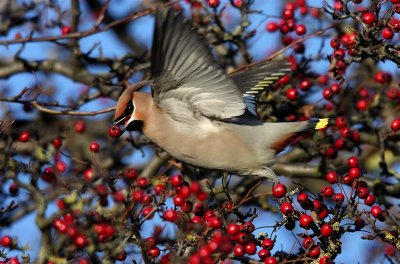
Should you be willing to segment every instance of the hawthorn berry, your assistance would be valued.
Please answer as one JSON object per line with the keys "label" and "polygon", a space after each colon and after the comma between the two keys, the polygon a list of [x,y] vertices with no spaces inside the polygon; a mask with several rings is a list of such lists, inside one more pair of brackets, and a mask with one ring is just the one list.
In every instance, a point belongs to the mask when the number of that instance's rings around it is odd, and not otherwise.
{"label": "hawthorn berry", "polygon": [[287,191],[286,186],[283,184],[279,184],[281,183],[277,184],[273,187],[273,188],[272,192],[274,197],[276,198],[280,198],[284,197]]}
{"label": "hawthorn berry", "polygon": [[302,242],[303,247],[307,249],[308,249],[314,245],[314,240],[310,237],[305,237]]}
{"label": "hawthorn berry", "polygon": [[125,178],[130,179],[128,180],[133,180],[137,178],[138,174],[138,172],[133,168],[129,168],[125,170],[124,173]]}
{"label": "hawthorn berry", "polygon": [[172,176],[170,182],[171,180],[171,185],[175,187],[181,186],[183,183],[183,179],[181,175],[177,174]]}
{"label": "hawthorn berry", "polygon": [[319,264],[332,264],[332,261],[330,257],[328,256],[322,256],[319,261]]}
{"label": "hawthorn berry", "polygon": [[322,93],[322,94],[324,98],[324,99],[328,100],[332,98],[334,94],[332,90],[328,87],[329,88],[325,88]]}
{"label": "hawthorn berry", "polygon": [[280,209],[283,215],[287,216],[292,214],[294,209],[291,203],[287,202],[283,202],[280,207]]}
{"label": "hawthorn berry", "polygon": [[50,183],[54,181],[56,176],[53,168],[51,167],[46,167],[43,171],[41,175],[41,179],[45,181],[46,182]]}
{"label": "hawthorn berry", "polygon": [[253,243],[247,243],[249,244],[245,245],[245,249],[244,247],[246,253],[249,255],[254,255],[256,252],[257,248],[255,244]]}
{"label": "hawthorn berry", "polygon": [[332,226],[326,223],[324,224],[323,224],[320,230],[322,236],[324,237],[328,237],[332,235],[333,231],[333,230]]}
{"label": "hawthorn berry", "polygon": [[364,203],[367,205],[371,206],[375,203],[376,199],[376,196],[374,194],[370,194],[364,199]]}
{"label": "hawthorn berry", "polygon": [[153,258],[157,258],[160,254],[160,249],[157,247],[153,247],[155,248],[148,249],[147,252],[148,255]]}
{"label": "hawthorn berry", "polygon": [[74,124],[74,129],[77,133],[81,133],[85,131],[86,127],[86,125],[84,121],[82,120],[76,120]]}
{"label": "hawthorn berry", "polygon": [[69,26],[64,26],[66,25],[62,26],[61,31],[61,33],[63,36],[66,35],[71,32],[71,27]]}
{"label": "hawthorn berry", "polygon": [[308,201],[308,195],[305,193],[299,193],[298,197],[297,195],[297,201],[300,202],[298,203],[302,205],[307,203]]}
{"label": "hawthorn berry", "polygon": [[382,31],[382,36],[383,38],[389,40],[387,39],[392,39],[394,35],[394,31],[392,29],[388,28],[384,28]]}
{"label": "hawthorn berry", "polygon": [[76,247],[81,249],[87,246],[88,242],[86,236],[82,234],[81,234],[77,236],[76,237],[74,241],[74,243]]}
{"label": "hawthorn berry", "polygon": [[238,244],[236,244],[233,249],[233,251],[234,255],[240,257],[244,255],[245,254],[244,247],[242,245]]}
{"label": "hawthorn berry", "polygon": [[114,125],[110,127],[108,131],[109,136],[113,138],[117,138],[121,136],[122,132],[119,126]]}
{"label": "hawthorn berry", "polygon": [[226,228],[226,230],[228,234],[233,236],[237,234],[240,230],[240,228],[237,224],[233,223],[229,224]]}
{"label": "hawthorn berry", "polygon": [[363,13],[362,18],[363,22],[368,25],[372,25],[375,21],[376,19],[374,13],[368,11],[368,12]]}
{"label": "hawthorn berry", "polygon": [[391,100],[395,100],[399,98],[400,96],[400,91],[397,89],[393,87],[391,87],[386,90],[386,97],[390,99]]}
{"label": "hawthorn berry", "polygon": [[347,127],[347,122],[346,118],[342,117],[337,117],[335,120],[335,126],[340,129]]}
{"label": "hawthorn berry", "polygon": [[263,249],[272,250],[274,246],[274,242],[275,243],[272,239],[268,238],[266,239],[264,239],[261,244],[261,245]]}
{"label": "hawthorn berry", "polygon": [[213,8],[219,7],[218,6],[220,3],[220,1],[218,0],[207,0],[208,5]]}
{"label": "hawthorn berry", "polygon": [[354,179],[358,179],[361,175],[362,173],[360,169],[356,167],[354,167],[350,169],[349,172],[349,176]]}
{"label": "hawthorn berry", "polygon": [[59,137],[57,137],[52,140],[52,145],[55,147],[53,148],[59,149],[61,147],[62,143],[62,138],[58,136]]}
{"label": "hawthorn berry", "polygon": [[300,24],[296,26],[295,30],[297,34],[298,35],[302,35],[306,34],[307,30],[306,26],[304,24]]}
{"label": "hawthorn berry", "polygon": [[299,222],[300,220],[300,226],[306,229],[310,228],[311,224],[312,224],[313,220],[310,216],[306,214],[302,214],[300,217]]}
{"label": "hawthorn berry", "polygon": [[391,128],[393,132],[396,132],[400,130],[400,119],[394,119],[391,123]]}
{"label": "hawthorn berry", "polygon": [[327,181],[332,184],[337,183],[338,179],[338,177],[337,173],[333,171],[329,171],[325,176]]}
{"label": "hawthorn berry", "polygon": [[342,204],[344,200],[345,197],[344,196],[342,193],[336,193],[333,197],[334,202],[337,204]]}
{"label": "hawthorn berry", "polygon": [[171,222],[176,222],[178,218],[178,212],[174,210],[170,209],[165,211],[164,210],[163,216],[164,220]]}
{"label": "hawthorn berry", "polygon": [[293,101],[298,99],[299,95],[298,91],[294,88],[291,88],[286,91],[286,96],[289,100]]}
{"label": "hawthorn berry", "polygon": [[334,193],[334,189],[330,186],[324,186],[323,188],[322,186],[321,193],[324,197],[332,197]]}
{"label": "hawthorn berry", "polygon": [[376,205],[372,207],[370,211],[371,215],[376,218],[382,217],[381,216],[383,211],[382,210],[380,206]]}
{"label": "hawthorn berry", "polygon": [[278,28],[278,24],[274,22],[270,22],[266,24],[266,30],[270,32],[275,32]]}
{"label": "hawthorn berry", "polygon": [[21,132],[19,136],[19,141],[25,143],[23,142],[27,142],[30,138],[30,134],[28,132],[24,131],[25,132]]}
{"label": "hawthorn berry", "polygon": [[100,147],[99,143],[98,143],[94,141],[95,142],[92,142],[89,146],[90,151],[94,153],[95,153],[99,152],[100,148]]}
{"label": "hawthorn berry", "polygon": [[264,262],[266,264],[276,264],[278,263],[276,258],[272,256],[268,257],[264,260]]}
{"label": "hawthorn berry", "polygon": [[358,159],[354,156],[350,156],[352,157],[348,158],[347,162],[349,166],[349,167],[354,168],[358,166]]}
{"label": "hawthorn berry", "polygon": [[2,237],[1,236],[0,241],[1,245],[4,247],[10,248],[12,245],[12,238],[10,236],[6,235]]}
{"label": "hawthorn berry", "polygon": [[330,40],[330,44],[333,49],[338,49],[340,47],[341,43],[340,39],[338,38],[333,38]]}
{"label": "hawthorn berry", "polygon": [[260,251],[259,249],[258,255],[260,259],[260,260],[264,260],[265,258],[270,256],[271,254],[269,250],[265,249],[261,249]]}
{"label": "hawthorn berry", "polygon": [[312,258],[318,258],[320,254],[320,247],[317,245],[313,247],[313,249],[312,247],[308,253],[308,255]]}

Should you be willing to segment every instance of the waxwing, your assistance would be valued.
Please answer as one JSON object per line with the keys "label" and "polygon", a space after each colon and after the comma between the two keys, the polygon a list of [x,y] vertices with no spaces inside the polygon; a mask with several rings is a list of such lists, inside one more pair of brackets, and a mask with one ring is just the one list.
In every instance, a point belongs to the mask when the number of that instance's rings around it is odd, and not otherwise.
{"label": "waxwing", "polygon": [[156,12],[151,62],[152,84],[152,94],[139,92],[129,88],[124,91],[118,101],[115,114],[115,124],[124,126],[126,130],[140,131],[153,142],[179,160],[199,167],[235,173],[241,175],[255,175],[265,177],[272,181],[277,181],[277,177],[270,167],[274,164],[276,154],[290,144],[305,131],[324,128],[328,124],[328,119],[312,119],[308,121],[296,122],[266,123],[256,119],[256,97],[259,92],[270,86],[291,70],[285,61],[266,62],[242,72],[228,76],[214,61],[206,44],[184,19],[181,14],[177,14],[170,9],[161,9]]}

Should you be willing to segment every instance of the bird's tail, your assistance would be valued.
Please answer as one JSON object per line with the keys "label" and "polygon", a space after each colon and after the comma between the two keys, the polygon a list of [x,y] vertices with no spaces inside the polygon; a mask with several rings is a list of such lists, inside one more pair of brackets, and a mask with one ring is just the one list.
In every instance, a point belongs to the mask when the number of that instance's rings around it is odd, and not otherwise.
{"label": "bird's tail", "polygon": [[308,121],[308,125],[307,126],[308,130],[318,130],[323,129],[327,126],[329,122],[329,118],[313,118]]}

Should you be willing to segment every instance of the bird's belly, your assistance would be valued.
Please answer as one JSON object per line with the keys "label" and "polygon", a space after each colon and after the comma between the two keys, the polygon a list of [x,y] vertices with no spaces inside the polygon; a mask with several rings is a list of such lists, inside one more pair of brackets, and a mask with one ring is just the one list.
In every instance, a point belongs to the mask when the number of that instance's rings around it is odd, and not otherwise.
{"label": "bird's belly", "polygon": [[232,130],[225,127],[219,127],[217,126],[212,128],[208,127],[203,129],[201,127],[195,129],[191,128],[169,131],[162,134],[167,135],[159,138],[153,138],[149,136],[154,142],[177,159],[196,166],[211,169],[216,169],[235,172],[248,171],[258,169],[264,165],[260,160],[253,146],[248,144]]}

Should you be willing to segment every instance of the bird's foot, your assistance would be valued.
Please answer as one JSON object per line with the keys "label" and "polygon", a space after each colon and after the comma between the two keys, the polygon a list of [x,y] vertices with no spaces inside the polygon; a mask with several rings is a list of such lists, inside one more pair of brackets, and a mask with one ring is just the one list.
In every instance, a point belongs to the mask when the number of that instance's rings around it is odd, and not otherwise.
{"label": "bird's foot", "polygon": [[275,183],[279,181],[277,176],[274,172],[273,170],[268,167],[263,167],[262,169],[249,172],[247,175],[252,175],[256,176],[263,177],[272,182],[276,182]]}

